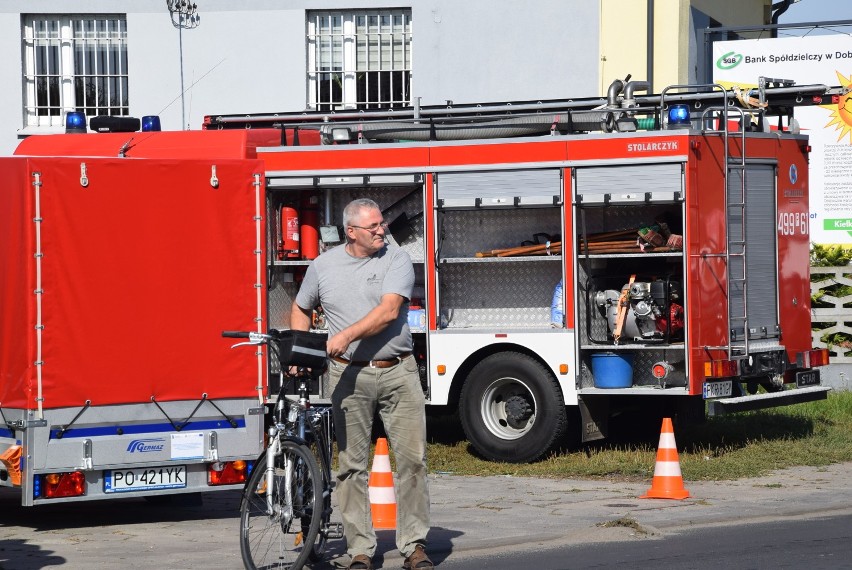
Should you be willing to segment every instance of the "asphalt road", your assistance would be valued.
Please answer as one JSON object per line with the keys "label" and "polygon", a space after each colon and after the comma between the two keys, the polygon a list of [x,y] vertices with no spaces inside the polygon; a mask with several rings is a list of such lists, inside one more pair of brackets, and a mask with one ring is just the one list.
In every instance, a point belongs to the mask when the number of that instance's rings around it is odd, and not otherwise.
{"label": "asphalt road", "polygon": [[480,556],[476,559],[448,560],[440,567],[447,570],[516,570],[520,568],[533,568],[537,570],[590,570],[594,569],[645,570],[660,568],[671,570],[711,570],[728,569],[779,570],[783,569],[840,570],[852,567],[852,514],[843,516],[811,519],[791,518],[768,523],[736,524],[664,534],[635,532],[620,541],[585,545],[569,545],[558,548]]}

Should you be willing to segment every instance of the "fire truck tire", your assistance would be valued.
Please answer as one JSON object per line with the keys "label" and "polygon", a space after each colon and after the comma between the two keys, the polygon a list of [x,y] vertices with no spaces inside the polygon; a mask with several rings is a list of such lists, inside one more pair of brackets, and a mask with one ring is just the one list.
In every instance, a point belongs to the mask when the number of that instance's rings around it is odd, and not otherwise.
{"label": "fire truck tire", "polygon": [[489,460],[519,463],[535,461],[553,447],[564,435],[567,424],[567,415],[560,388],[550,371],[530,356],[515,352],[500,352],[487,357],[474,367],[466,379],[461,391],[459,407],[461,421],[466,436],[478,454]]}

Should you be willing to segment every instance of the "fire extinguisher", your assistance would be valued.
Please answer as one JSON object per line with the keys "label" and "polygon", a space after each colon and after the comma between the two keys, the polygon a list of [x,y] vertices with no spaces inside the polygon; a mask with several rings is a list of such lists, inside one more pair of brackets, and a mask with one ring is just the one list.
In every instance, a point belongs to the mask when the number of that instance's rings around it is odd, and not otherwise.
{"label": "fire extinguisher", "polygon": [[300,208],[300,239],[302,259],[309,260],[315,259],[319,254],[319,197],[316,193],[310,192],[305,192],[302,196]]}
{"label": "fire extinguisher", "polygon": [[299,258],[300,246],[300,239],[299,218],[297,210],[293,207],[285,204],[279,210],[280,230],[279,248],[278,255],[279,259],[291,258]]}

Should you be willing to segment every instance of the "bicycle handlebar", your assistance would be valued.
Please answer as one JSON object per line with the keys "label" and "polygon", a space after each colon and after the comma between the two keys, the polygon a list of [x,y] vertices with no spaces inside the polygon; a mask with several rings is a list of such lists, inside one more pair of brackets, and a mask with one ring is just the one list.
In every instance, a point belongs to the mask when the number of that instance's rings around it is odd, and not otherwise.
{"label": "bicycle handlebar", "polygon": [[247,332],[239,331],[222,331],[221,336],[227,338],[249,338],[251,333]]}

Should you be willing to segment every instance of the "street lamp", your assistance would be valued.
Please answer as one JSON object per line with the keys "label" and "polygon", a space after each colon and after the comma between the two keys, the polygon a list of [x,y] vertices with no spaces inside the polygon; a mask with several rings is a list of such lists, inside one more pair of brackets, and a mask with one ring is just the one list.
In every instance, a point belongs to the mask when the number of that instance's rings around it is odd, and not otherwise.
{"label": "street lamp", "polygon": [[185,99],[184,78],[183,59],[182,36],[182,30],[196,28],[200,23],[200,18],[197,12],[197,4],[184,0],[166,0],[167,7],[170,13],[173,26],[178,29],[179,33],[180,66],[181,84],[182,127],[185,131],[187,127],[185,113]]}

